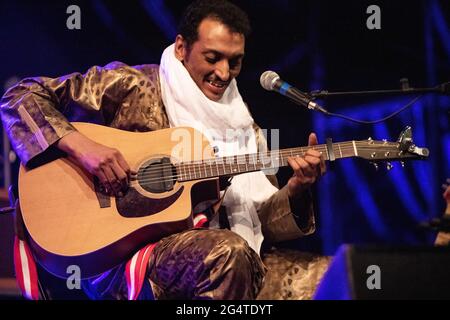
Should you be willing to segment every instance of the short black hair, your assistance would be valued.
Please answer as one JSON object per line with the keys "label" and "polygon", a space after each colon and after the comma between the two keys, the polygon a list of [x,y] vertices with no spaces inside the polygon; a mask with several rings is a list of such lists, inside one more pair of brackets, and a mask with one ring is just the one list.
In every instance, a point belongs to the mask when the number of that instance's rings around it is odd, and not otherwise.
{"label": "short black hair", "polygon": [[225,0],[197,0],[190,4],[185,10],[179,23],[178,32],[184,38],[189,48],[198,38],[198,28],[201,22],[206,18],[216,19],[220,22],[225,25],[233,32],[243,34],[246,38],[250,35],[251,31],[250,23],[247,14],[241,9],[232,3]]}

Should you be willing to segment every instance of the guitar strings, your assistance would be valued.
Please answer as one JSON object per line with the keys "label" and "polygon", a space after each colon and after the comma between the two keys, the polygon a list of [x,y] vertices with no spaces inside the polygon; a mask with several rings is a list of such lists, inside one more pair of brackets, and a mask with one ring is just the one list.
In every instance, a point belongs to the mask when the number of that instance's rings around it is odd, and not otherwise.
{"label": "guitar strings", "polygon": [[[159,172],[163,167],[172,170],[172,164],[163,165],[159,165],[147,170],[145,174],[138,175],[137,182],[144,184],[171,181],[180,177],[187,176],[186,172],[189,171],[189,175],[191,179],[182,179],[185,181],[192,180],[196,180],[224,175],[229,175],[226,173],[220,174],[220,170],[216,167],[215,171],[219,174],[213,174],[212,165],[221,165],[217,163],[218,158],[212,158],[209,164],[202,160],[181,164],[184,168],[185,173],[178,173],[181,169],[181,165],[175,166],[179,168],[176,174],[169,176],[150,178],[154,172]],[[280,166],[276,166],[264,167],[264,164],[259,163],[241,163],[239,164],[234,162],[232,163],[220,163],[228,166],[232,165],[237,166],[239,171],[229,173],[230,175],[256,171],[273,169]],[[301,150],[304,155],[305,153],[304,149],[310,149],[307,147],[286,149],[280,151],[274,150],[268,153],[266,153],[264,159],[271,159],[270,164],[274,162],[274,157],[277,157],[277,161],[282,164],[281,166],[287,165],[287,159],[283,157],[295,150]],[[354,151],[353,142],[346,145],[342,143],[340,153],[342,153],[342,157],[354,155]],[[240,156],[224,157],[230,159],[234,158],[247,160],[249,155],[238,155]],[[378,151],[392,151],[387,144],[384,144],[384,150],[380,150],[381,148],[377,148]],[[365,149],[373,150],[373,147],[367,146],[364,142],[364,146],[359,147],[360,150]],[[248,165],[253,166],[262,165],[260,168],[248,169]],[[239,166],[243,166],[246,165],[246,170],[241,173]],[[315,147],[316,150],[320,151],[325,145],[321,145]],[[352,153],[344,156],[347,151],[352,151]],[[210,171],[212,175],[208,174],[207,170]],[[205,168],[208,164],[211,168]],[[398,151],[397,147],[394,151]]]}
{"label": "guitar strings", "polygon": [[[189,164],[185,163],[182,165],[186,173],[189,169],[189,175],[193,176],[191,171],[193,170],[195,178],[192,180],[196,180],[197,173],[199,175],[198,179],[203,178],[203,173],[206,169],[212,172],[212,168],[207,168],[204,166],[209,165],[210,167],[213,165],[217,165],[217,158],[215,159],[213,158],[209,164],[202,160],[194,162],[190,162]],[[166,165],[160,165],[153,167],[147,171],[145,175],[140,175],[143,179],[138,180],[142,182],[155,181],[167,181],[167,179],[155,178],[151,178],[145,179],[145,177],[151,176],[151,172],[160,171],[163,166],[171,170],[173,165],[168,164]],[[271,162],[273,162],[275,157],[277,157],[277,160],[283,163],[287,161],[283,157],[289,150],[284,149],[283,151],[272,151],[269,156],[264,157],[266,160],[271,159]],[[258,171],[262,169],[270,169],[273,167],[267,168],[263,167],[253,170],[247,170],[248,165],[257,165],[257,163],[253,164],[244,162],[245,163],[238,164],[233,161],[233,165],[246,165],[246,171]],[[345,147],[341,148],[341,152],[345,153],[350,150],[353,151],[353,149],[350,145]],[[239,156],[234,156],[234,158],[241,159],[247,159],[246,155]],[[178,174],[171,176],[166,176],[167,178],[183,176],[183,174]],[[231,163],[223,163],[221,164],[229,166]],[[371,147],[365,147],[363,148],[370,149],[374,149]],[[210,176],[206,171],[206,177]],[[300,150],[298,148],[291,150]],[[350,156],[354,155],[352,151]],[[176,166],[181,169],[180,165]],[[389,151],[390,149],[384,149]],[[396,152],[399,149],[395,149]],[[230,159],[233,157],[227,157]],[[280,156],[282,159],[278,159]],[[220,171],[217,168],[216,171]]]}
{"label": "guitar strings", "polygon": [[[305,154],[309,147],[302,147],[300,148],[293,148],[280,150],[275,150],[269,151],[265,153],[257,153],[242,155],[231,156],[201,160],[197,160],[188,162],[183,162],[174,166],[182,166],[186,167],[191,166],[216,165],[220,165],[223,163],[228,165],[233,164],[237,161],[242,160],[240,164],[244,165],[248,157],[249,160],[253,159],[260,154],[262,154],[264,159],[272,158],[278,156],[290,156],[286,153],[299,152]],[[337,149],[335,145],[334,149],[335,154],[344,150],[354,150],[353,143],[346,143],[348,144],[341,143]],[[398,145],[393,146],[386,145],[382,146],[377,146],[377,151],[398,151]],[[154,169],[156,171],[172,166],[172,164],[159,164],[157,165],[153,165],[150,170]],[[328,150],[325,145],[317,145],[312,149],[319,151],[326,152],[327,154]],[[374,149],[372,146],[367,146],[364,142],[364,145],[358,147],[359,151],[360,150]]]}
{"label": "guitar strings", "polygon": [[[236,160],[243,160],[244,162],[240,164],[245,164],[247,159],[251,160],[258,156],[262,154],[264,156],[262,158],[268,159],[269,158],[287,156],[294,152],[299,153],[298,151],[304,155],[308,148],[305,150],[298,148],[294,148],[292,149],[284,149],[280,151],[274,150],[268,152],[262,153],[257,153],[242,155],[231,156],[225,157],[191,161],[189,162],[183,162],[179,164],[175,164],[175,166],[184,166],[215,165],[219,165],[223,163],[228,164],[234,164]],[[349,150],[353,151],[354,149],[352,145],[347,146],[343,146],[336,150],[334,150],[335,154],[344,150],[349,152]],[[376,151],[398,151],[397,147],[393,148],[388,146],[382,148],[378,147]],[[152,169],[160,170],[162,168],[173,165],[171,164],[159,164],[157,165],[153,165]],[[323,147],[317,148],[316,146],[315,150],[320,151],[327,153],[329,151]],[[362,146],[357,149],[362,150],[373,149],[373,147]]]}
{"label": "guitar strings", "polygon": [[[232,165],[237,166],[253,166],[267,163],[265,161],[252,163],[246,162],[236,163],[235,161],[226,163],[218,163],[216,159],[211,159],[210,164],[204,161],[192,162],[188,163],[190,164],[184,163],[181,165],[175,165],[179,170],[184,169],[185,172],[193,170],[195,174],[207,170],[212,171],[212,166],[216,166],[224,165],[228,166]],[[290,154],[286,154],[286,152],[281,152],[279,153],[273,153],[269,156],[268,154],[262,158],[265,160],[270,160],[270,162],[278,161],[279,162],[286,162],[285,156]],[[147,170],[145,174],[138,175],[142,178],[149,176],[153,173],[161,171],[164,168],[171,169],[173,164],[168,164],[166,165],[161,165],[155,166]],[[347,148],[341,148],[342,156],[350,156],[354,155],[353,148]],[[243,156],[237,156],[238,162],[240,158],[242,160],[247,160],[247,157]],[[392,149],[386,149],[382,151],[389,151]],[[347,154],[348,151],[352,151],[352,152]],[[208,165],[211,168],[207,168]],[[340,157],[338,154],[338,158]],[[218,169],[215,170],[218,171]]]}

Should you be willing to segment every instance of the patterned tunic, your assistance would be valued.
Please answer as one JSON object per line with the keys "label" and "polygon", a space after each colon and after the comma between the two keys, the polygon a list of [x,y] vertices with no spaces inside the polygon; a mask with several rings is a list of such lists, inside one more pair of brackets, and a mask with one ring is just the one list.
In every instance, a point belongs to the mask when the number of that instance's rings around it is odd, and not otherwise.
{"label": "patterned tunic", "polygon": [[[131,67],[119,62],[114,62],[102,67],[94,66],[84,74],[74,73],[58,78],[37,77],[24,79],[6,92],[1,101],[0,110],[4,128],[7,132],[14,149],[23,163],[30,168],[49,161],[61,153],[53,146],[62,137],[76,130],[69,122],[74,121],[90,122],[130,131],[150,131],[170,127],[161,97],[158,65],[143,65]],[[266,241],[276,242],[294,239],[314,232],[315,224],[311,198],[308,193],[294,204],[289,203],[286,186],[277,192],[262,205],[258,213]],[[259,151],[267,150],[266,141],[259,127],[255,125]],[[272,176],[267,176],[272,183],[277,185],[276,178]]]}

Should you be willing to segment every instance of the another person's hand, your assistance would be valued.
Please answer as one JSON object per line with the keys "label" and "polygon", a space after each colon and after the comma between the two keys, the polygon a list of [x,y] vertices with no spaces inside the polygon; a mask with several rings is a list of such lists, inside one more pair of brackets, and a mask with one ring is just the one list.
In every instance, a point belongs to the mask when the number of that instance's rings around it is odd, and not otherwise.
{"label": "another person's hand", "polygon": [[[304,157],[288,157],[288,163],[294,171],[293,176],[289,180],[287,185],[288,187],[288,194],[291,199],[298,197],[321,177],[326,171],[326,166],[323,158],[320,152],[312,149],[308,149]],[[308,141],[308,146],[318,145],[318,141],[315,133],[310,133]]]}
{"label": "another person's hand", "polygon": [[90,173],[99,179],[101,188],[106,194],[120,196],[126,191],[131,173],[131,169],[121,153],[116,149],[108,147],[98,143],[75,131],[65,136],[58,141],[57,147],[68,154],[70,158]]}

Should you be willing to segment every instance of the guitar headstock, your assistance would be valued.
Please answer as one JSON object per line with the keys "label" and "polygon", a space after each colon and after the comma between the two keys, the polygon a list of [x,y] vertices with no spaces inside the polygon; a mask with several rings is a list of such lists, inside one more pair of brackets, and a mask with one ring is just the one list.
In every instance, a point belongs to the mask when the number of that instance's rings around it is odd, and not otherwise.
{"label": "guitar headstock", "polygon": [[[396,142],[390,142],[386,140],[381,141],[369,139],[356,142],[356,146],[357,155],[360,157],[375,163],[381,161],[401,161],[403,167],[403,161],[408,160],[422,160],[427,158],[429,154],[429,150],[426,148],[417,147],[413,142],[412,137],[412,132],[411,127],[407,126],[403,131]],[[388,162],[387,168],[391,170],[392,165]]]}

